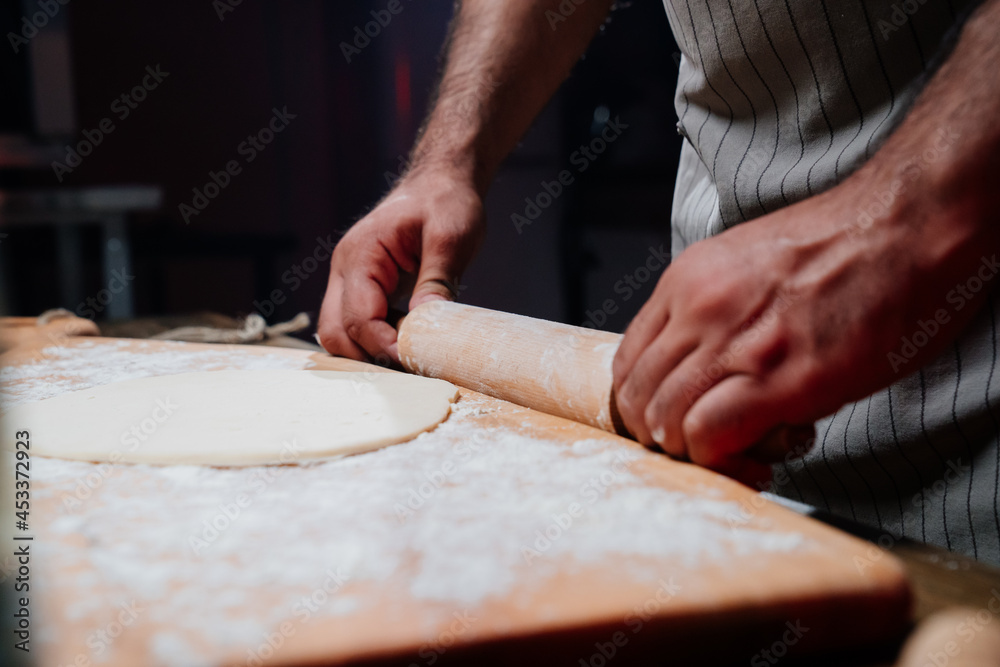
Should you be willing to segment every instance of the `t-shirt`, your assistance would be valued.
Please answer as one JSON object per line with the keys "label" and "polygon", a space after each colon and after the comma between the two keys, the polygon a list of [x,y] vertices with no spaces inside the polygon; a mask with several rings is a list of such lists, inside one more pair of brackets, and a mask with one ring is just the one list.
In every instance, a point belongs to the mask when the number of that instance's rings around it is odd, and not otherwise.
{"label": "t-shirt", "polygon": [[[792,2],[788,0],[665,0],[668,17],[682,53],[675,104],[684,141],[672,212],[672,243],[674,256],[690,244],[830,188],[869,159],[900,122],[957,37],[959,27],[977,3],[957,0],[888,0]],[[913,334],[900,343],[900,355],[888,359],[901,378],[889,387],[842,409],[817,424],[817,444],[805,458],[775,467],[776,492],[900,536],[928,541],[991,563],[1000,563],[1000,516],[997,503],[1000,472],[997,353],[997,260],[991,254],[971,269],[966,291],[989,290],[992,298],[953,345],[925,367],[916,369],[906,357],[936,334],[932,322],[914,326]],[[924,154],[914,156],[907,169],[922,169],[950,149],[956,128],[941,128]],[[844,230],[862,242],[865,231],[879,215],[876,197],[856,203],[856,227]],[[941,307],[956,312],[966,299],[957,291]]]}

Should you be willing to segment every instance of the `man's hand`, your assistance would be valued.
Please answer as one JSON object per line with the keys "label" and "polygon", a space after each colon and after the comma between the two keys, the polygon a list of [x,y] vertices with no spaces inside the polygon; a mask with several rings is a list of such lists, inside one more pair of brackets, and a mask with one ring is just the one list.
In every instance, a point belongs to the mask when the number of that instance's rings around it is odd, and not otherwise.
{"label": "man's hand", "polygon": [[986,0],[970,17],[953,52],[924,89],[907,117],[872,158],[846,181],[826,192],[691,246],[664,272],[652,296],[627,331],[614,363],[616,398],[625,425],[644,444],[658,443],[669,453],[747,480],[769,475],[753,447],[760,441],[773,441],[778,426],[793,426],[780,441],[791,451],[811,434],[810,423],[919,369],[954,341],[999,281],[1000,227],[996,205],[996,174],[1000,164],[1000,52],[994,29],[1000,19],[1000,0]]}
{"label": "man's hand", "polygon": [[[429,116],[410,157],[411,169],[387,198],[345,235],[334,251],[328,287],[320,314],[319,339],[330,353],[362,360],[368,356],[398,360],[395,330],[384,320],[397,291],[407,290],[406,274],[415,275],[416,283],[410,308],[432,298],[453,298],[459,279],[483,237],[483,198],[499,165],[571,69],[607,15],[613,0],[592,0],[574,9],[569,19],[557,13],[563,0],[532,0],[503,4],[490,0],[462,0],[457,5],[446,48],[444,69]],[[553,15],[560,17],[558,24],[550,22]]]}
{"label": "man's hand", "polygon": [[[835,189],[690,246],[663,274],[652,296],[627,331],[614,363],[616,397],[625,426],[644,444],[656,443],[671,455],[707,466],[745,481],[766,478],[768,469],[748,451],[783,425],[796,426],[784,446],[803,450],[812,422],[913,372],[951,343],[978,308],[988,288],[958,310],[947,294],[979,273],[982,254],[993,254],[976,224],[952,218],[910,182],[894,213],[864,229],[857,226],[858,206],[878,195],[882,182],[866,169]],[[890,355],[901,353],[901,341],[922,330],[919,323],[936,322],[936,334],[903,364]]]}
{"label": "man's hand", "polygon": [[433,299],[453,299],[462,273],[472,258],[484,235],[483,205],[480,196],[463,175],[439,169],[413,171],[371,212],[350,229],[337,245],[332,255],[330,275],[319,318],[318,332],[321,343],[331,354],[363,360],[368,356],[378,358],[384,355],[397,362],[396,330],[384,320],[397,293],[413,286],[409,308]]}

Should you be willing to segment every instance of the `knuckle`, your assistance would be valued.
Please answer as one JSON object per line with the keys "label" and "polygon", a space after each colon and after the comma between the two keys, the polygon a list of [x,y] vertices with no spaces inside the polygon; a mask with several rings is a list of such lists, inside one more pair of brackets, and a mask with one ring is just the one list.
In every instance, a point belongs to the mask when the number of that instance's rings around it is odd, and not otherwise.
{"label": "knuckle", "polygon": [[757,376],[765,376],[777,370],[786,360],[789,354],[790,344],[788,338],[777,331],[774,335],[763,341],[753,352],[753,358],[752,369]]}
{"label": "knuckle", "polygon": [[427,231],[424,237],[422,250],[425,255],[431,255],[441,258],[445,258],[450,265],[456,259],[466,254],[470,244],[466,237],[456,230],[444,230],[435,228]]}
{"label": "knuckle", "polygon": [[644,444],[649,444],[648,432],[645,422],[642,418],[642,413],[638,408],[635,398],[631,394],[623,393],[621,394],[616,394],[616,405],[619,414],[629,432],[640,442]]}
{"label": "knuckle", "polygon": [[682,422],[682,431],[685,441],[691,445],[695,445],[694,450],[702,452],[711,447],[704,447],[710,435],[710,430],[709,425],[703,416],[696,411],[689,411],[685,416]]}
{"label": "knuckle", "polygon": [[355,341],[359,341],[363,331],[363,323],[355,319],[347,319],[344,323],[344,330],[349,338]]}
{"label": "knuckle", "polygon": [[336,327],[328,323],[321,323],[317,330],[317,335],[320,343],[323,348],[332,354],[344,351],[341,349],[339,332]]}
{"label": "knuckle", "polygon": [[613,358],[612,369],[613,384],[618,392],[621,393],[624,387],[624,383],[626,379],[625,375],[628,368],[627,352],[625,352],[620,348]]}
{"label": "knuckle", "polygon": [[725,314],[731,310],[733,299],[732,293],[715,287],[702,287],[688,299],[688,309],[691,315],[697,320],[714,320]]}
{"label": "knuckle", "polygon": [[814,358],[810,357],[799,359],[794,366],[790,375],[793,384],[800,395],[809,397],[834,396],[836,393],[831,393],[831,389],[837,386],[837,382],[831,381],[827,368],[821,361]]}
{"label": "knuckle", "polygon": [[623,417],[631,421],[636,421],[637,403],[637,398],[635,394],[635,383],[627,379],[621,386],[616,395],[616,400],[619,411]]}

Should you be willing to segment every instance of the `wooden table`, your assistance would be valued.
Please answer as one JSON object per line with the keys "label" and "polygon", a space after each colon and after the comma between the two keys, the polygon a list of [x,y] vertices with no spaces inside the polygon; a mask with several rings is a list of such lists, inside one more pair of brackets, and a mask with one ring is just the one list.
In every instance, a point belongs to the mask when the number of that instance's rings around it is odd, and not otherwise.
{"label": "wooden table", "polygon": [[[769,502],[760,503],[752,491],[713,473],[651,453],[631,441],[462,389],[451,418],[429,435],[380,452],[315,465],[249,469],[114,466],[36,459],[31,510],[37,594],[32,596],[33,646],[48,664],[252,664],[268,655],[275,665],[394,661],[423,665],[465,660],[477,664],[594,664],[660,661],[669,654],[690,664],[742,663],[791,636],[790,653],[846,645],[830,664],[888,664],[905,626],[906,602],[898,561],[891,554]],[[364,371],[374,378],[382,369],[307,351],[74,337],[15,347],[2,356],[7,390],[22,399],[129,376],[227,368],[284,368]],[[1000,581],[996,571],[934,549],[903,542],[892,545],[912,583],[916,618],[955,602],[982,607]],[[199,529],[221,519],[255,473],[264,487],[216,539]],[[294,605],[312,595],[324,600],[313,613]],[[591,472],[597,499],[579,486]],[[201,535],[210,545],[199,552],[189,538]],[[99,640],[101,630],[119,630],[112,642]],[[425,500],[407,505],[408,489]],[[325,550],[337,556],[337,564],[317,556]],[[861,574],[854,557],[871,560]]]}

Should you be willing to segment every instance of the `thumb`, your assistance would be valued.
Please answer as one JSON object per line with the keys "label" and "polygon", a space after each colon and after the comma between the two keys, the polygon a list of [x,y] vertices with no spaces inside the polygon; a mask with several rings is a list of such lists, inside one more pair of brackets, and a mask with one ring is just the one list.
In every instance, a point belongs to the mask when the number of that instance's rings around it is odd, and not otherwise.
{"label": "thumb", "polygon": [[459,285],[460,275],[467,261],[457,244],[449,240],[431,242],[425,247],[409,306],[410,311],[423,303],[435,300],[456,300],[462,287]]}

